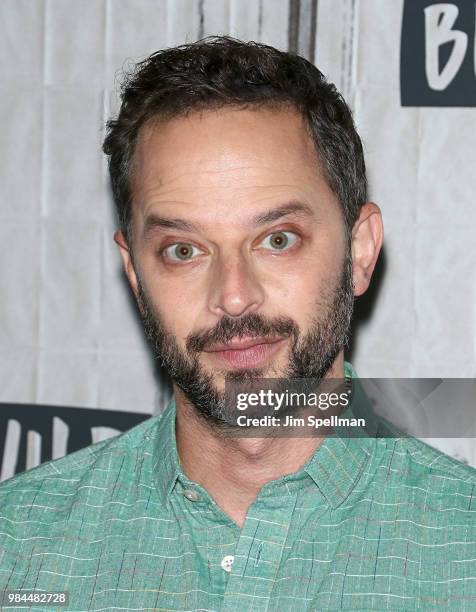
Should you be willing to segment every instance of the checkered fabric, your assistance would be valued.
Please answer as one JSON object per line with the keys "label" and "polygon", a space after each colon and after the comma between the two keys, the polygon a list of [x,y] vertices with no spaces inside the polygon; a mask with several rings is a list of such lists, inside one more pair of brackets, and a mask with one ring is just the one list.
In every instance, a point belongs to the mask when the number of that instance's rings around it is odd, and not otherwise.
{"label": "checkered fabric", "polygon": [[[68,610],[223,610],[235,612],[329,610],[476,610],[476,471],[413,438],[327,437],[301,471],[266,484],[250,508],[241,530],[216,504],[204,488],[188,479],[180,469],[175,440],[175,406],[173,398],[164,413],[148,420],[116,438],[99,443],[15,477],[0,485],[0,587],[44,591],[70,591]],[[345,370],[355,376],[349,363]]]}

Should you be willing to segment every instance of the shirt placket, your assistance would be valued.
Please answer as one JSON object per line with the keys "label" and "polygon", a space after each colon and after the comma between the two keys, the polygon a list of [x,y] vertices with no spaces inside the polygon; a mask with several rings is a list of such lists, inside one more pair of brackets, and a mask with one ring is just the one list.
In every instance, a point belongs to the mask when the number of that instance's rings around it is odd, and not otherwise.
{"label": "shirt placket", "polygon": [[[191,564],[188,570],[192,574],[200,566],[200,570],[197,583],[188,587],[196,593],[197,601],[188,600],[187,605],[202,609],[219,610],[234,558],[234,553],[240,530],[216,504],[209,495],[207,491],[199,485],[184,478],[180,478],[175,489],[176,503],[183,513],[185,530],[193,534],[193,548],[197,547],[200,551],[201,563],[197,563],[197,558],[195,554],[187,557]],[[202,599],[204,593],[206,600]]]}
{"label": "shirt placket", "polygon": [[292,493],[285,487],[279,487],[279,492],[271,490],[263,491],[250,508],[238,540],[224,597],[222,610],[236,612],[236,610],[264,611],[268,609],[275,582],[276,575],[279,569],[297,498],[297,492]]}

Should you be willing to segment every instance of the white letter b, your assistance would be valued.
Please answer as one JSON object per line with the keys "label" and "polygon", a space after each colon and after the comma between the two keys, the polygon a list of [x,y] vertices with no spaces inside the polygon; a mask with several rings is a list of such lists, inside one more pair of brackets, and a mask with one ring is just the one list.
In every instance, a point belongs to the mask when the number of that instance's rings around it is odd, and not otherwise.
{"label": "white letter b", "polygon": [[[458,16],[459,11],[456,5],[448,3],[441,3],[432,5],[424,9],[425,15],[425,63],[426,75],[429,86],[432,90],[442,91],[449,85],[456,75],[464,59],[468,43],[468,37],[466,33],[452,28]],[[439,72],[439,46],[449,42],[455,42],[450,56],[443,69]]]}

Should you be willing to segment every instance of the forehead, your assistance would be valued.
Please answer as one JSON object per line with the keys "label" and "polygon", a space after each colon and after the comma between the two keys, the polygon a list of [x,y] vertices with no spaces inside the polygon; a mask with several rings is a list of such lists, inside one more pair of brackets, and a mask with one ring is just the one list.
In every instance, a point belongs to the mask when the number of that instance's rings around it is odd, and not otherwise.
{"label": "forehead", "polygon": [[223,214],[236,214],[238,209],[244,213],[269,205],[274,200],[298,199],[308,202],[317,196],[333,197],[323,175],[316,150],[303,118],[297,111],[287,108],[242,109],[226,107],[222,109],[197,112],[172,119],[149,122],[140,130],[133,161],[133,174],[131,183],[134,205],[133,215],[144,218],[151,209],[173,204],[184,212],[193,212],[192,208],[219,211]]}

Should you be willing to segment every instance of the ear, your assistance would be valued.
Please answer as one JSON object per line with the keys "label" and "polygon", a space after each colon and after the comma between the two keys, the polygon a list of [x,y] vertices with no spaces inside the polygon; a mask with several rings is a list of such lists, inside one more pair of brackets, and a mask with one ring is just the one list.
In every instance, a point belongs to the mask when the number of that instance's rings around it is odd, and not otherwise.
{"label": "ear", "polygon": [[360,296],[367,290],[372,276],[383,241],[383,226],[380,208],[375,204],[371,202],[366,202],[361,208],[359,216],[354,225],[352,231],[352,251],[354,292],[355,296]]}
{"label": "ear", "polygon": [[138,299],[138,284],[137,277],[133,263],[131,251],[125,238],[121,230],[114,233],[114,240],[119,247],[120,253],[122,258],[124,270],[137,301]]}

